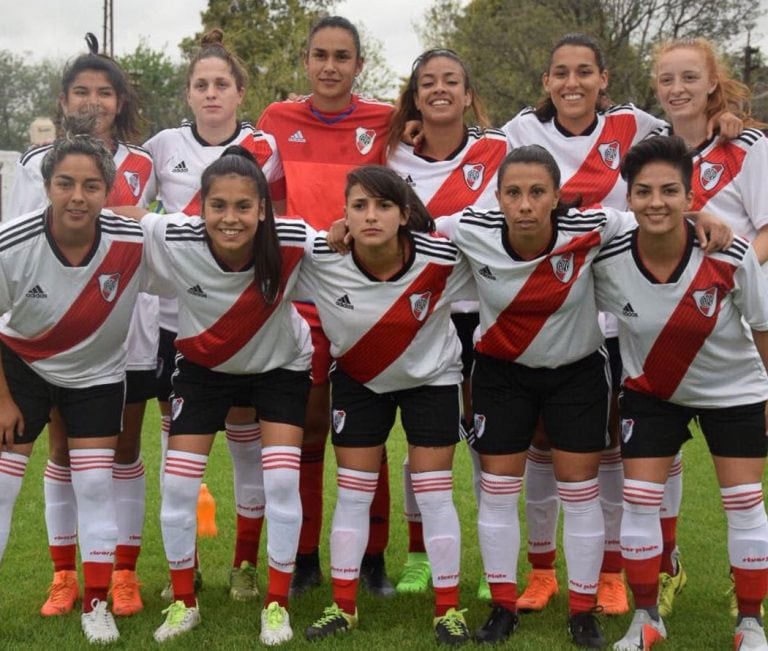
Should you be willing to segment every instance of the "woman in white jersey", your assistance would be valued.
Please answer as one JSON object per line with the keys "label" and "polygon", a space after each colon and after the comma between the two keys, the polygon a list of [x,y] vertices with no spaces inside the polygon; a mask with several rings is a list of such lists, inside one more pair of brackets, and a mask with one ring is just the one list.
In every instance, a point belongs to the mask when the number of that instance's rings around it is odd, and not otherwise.
{"label": "woman in white jersey", "polygon": [[[678,135],[696,152],[692,182],[693,210],[705,209],[726,220],[737,235],[750,240],[761,265],[768,261],[768,185],[764,181],[768,163],[768,140],[760,129],[763,125],[752,119],[748,112],[750,93],[747,87],[731,77],[709,41],[698,39],[668,42],[659,45],[654,55],[652,79],[659,102],[664,110],[669,124],[653,132],[662,135]],[[665,617],[671,613],[675,596],[681,591],[688,579],[679,559],[676,537],[676,526],[682,498],[682,454],[678,453],[666,484],[661,510],[661,521],[664,548],[661,567],[659,605],[660,614]],[[728,140],[713,137],[706,128],[711,117],[727,109],[742,119],[746,128],[738,137]]]}
{"label": "woman in white jersey", "polygon": [[310,385],[311,343],[308,326],[286,298],[296,283],[307,237],[305,224],[299,220],[275,222],[266,179],[251,153],[241,146],[232,146],[203,172],[201,180],[202,217],[150,215],[144,217],[148,271],[157,291],[179,297],[177,367],[172,380],[170,437],[165,461],[161,521],[164,544],[171,574],[174,601],[165,612],[165,622],[155,631],[155,641],[162,642],[192,630],[200,621],[194,578],[197,496],[216,432],[221,430],[232,405],[243,403],[257,409],[263,444],[261,455],[268,539],[268,588],[261,616],[260,642],[270,646],[289,641],[293,635],[287,610],[289,589],[302,518],[299,494],[299,465],[303,418]]}
{"label": "woman in white jersey", "polygon": [[[662,551],[660,513],[664,484],[680,448],[690,436],[687,424],[696,417],[712,455],[728,526],[728,555],[734,578],[738,606],[733,648],[743,651],[768,650],[759,610],[768,588],[768,523],[761,489],[767,448],[765,410],[768,393],[768,283],[749,242],[739,237],[724,251],[704,256],[684,215],[692,203],[693,154],[680,137],[653,137],[633,147],[622,163],[622,174],[628,184],[628,201],[637,221],[602,249],[593,266],[599,307],[617,315],[623,370],[621,404],[622,453],[625,475],[621,546],[636,611],[625,636],[613,646],[618,651],[646,650],[667,637],[658,602]],[[706,619],[707,603],[697,603],[697,612]]]}
{"label": "woman in white jersey", "polygon": [[[131,615],[143,609],[135,566],[141,547],[145,507],[145,475],[140,453],[140,440],[146,401],[152,397],[156,366],[158,298],[140,292],[128,336],[128,367],[124,419],[114,460],[113,488],[117,505],[118,541],[112,587],[113,613],[124,616]],[[154,195],[153,161],[146,151],[131,144],[140,137],[139,103],[130,81],[115,61],[99,52],[95,37],[89,33],[87,40],[92,51],[76,58],[64,71],[59,102],[61,117],[69,116],[80,122],[112,151],[117,173],[106,201],[106,207],[134,206],[145,207]],[[49,427],[50,453],[44,476],[44,487],[49,548],[54,567],[54,575],[47,598],[40,611],[43,616],[57,616],[71,611],[80,593],[76,569],[77,514],[67,451],[67,434],[55,410]],[[51,145],[33,148],[22,157],[11,194],[12,217],[43,208],[47,202],[41,170],[42,162]]]}
{"label": "woman in white jersey", "polygon": [[53,143],[44,157],[40,169],[49,205],[5,224],[0,232],[0,294],[2,366],[0,373],[0,424],[5,448],[0,457],[0,549],[5,547],[13,504],[17,496],[32,447],[55,407],[68,452],[77,536],[79,540],[84,581],[82,627],[88,642],[104,644],[116,641],[119,634],[107,605],[107,593],[113,569],[119,532],[113,483],[115,451],[122,425],[129,325],[142,279],[143,235],[135,222],[102,211],[116,175],[112,152],[92,136],[64,136]]}
{"label": "woman in white jersey", "polygon": [[[251,152],[267,176],[274,198],[281,199],[281,167],[272,139],[236,117],[247,83],[247,74],[238,58],[223,45],[223,32],[214,29],[202,38],[200,48],[189,64],[187,76],[187,100],[195,120],[157,134],[144,144],[155,159],[158,195],[165,212],[199,215],[201,211],[200,179],[204,169],[219,157],[227,146],[237,144]],[[230,596],[237,600],[257,599],[256,565],[264,513],[264,493],[260,461],[262,440],[252,408],[235,406],[225,424],[227,444],[233,461],[237,521],[235,551],[230,574]],[[160,298],[159,386],[157,395],[162,413],[162,442],[165,450],[170,422],[170,379],[174,369],[177,304],[175,299]],[[169,599],[172,593],[166,588],[163,595]]]}
{"label": "woman in white jersey", "polygon": [[[390,125],[388,166],[405,179],[433,216],[448,215],[462,210],[469,205],[490,208],[498,205],[494,196],[496,171],[508,150],[506,138],[501,131],[491,129],[482,101],[472,84],[467,66],[454,51],[446,49],[433,49],[422,53],[414,62],[411,75],[399,98]],[[425,553],[420,514],[409,479],[410,474],[406,458],[403,468],[404,508],[409,530],[408,558],[397,586],[398,593],[422,592],[427,589],[431,572]],[[471,398],[469,390],[469,378],[472,363],[473,333],[479,322],[476,302],[462,302],[454,305],[453,321],[462,342],[464,427],[467,432],[471,429]],[[414,146],[400,141],[407,123],[417,119],[421,124],[419,142]],[[471,109],[474,126],[467,129],[464,118]],[[487,584],[482,582],[478,594],[489,599]]]}

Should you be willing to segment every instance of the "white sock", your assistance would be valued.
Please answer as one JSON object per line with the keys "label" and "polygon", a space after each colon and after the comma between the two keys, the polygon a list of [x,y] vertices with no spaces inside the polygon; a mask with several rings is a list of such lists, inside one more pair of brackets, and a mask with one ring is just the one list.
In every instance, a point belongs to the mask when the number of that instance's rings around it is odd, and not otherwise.
{"label": "white sock", "polygon": [[480,457],[479,453],[471,446],[467,444],[472,464],[472,471],[473,489],[476,499],[476,504],[479,506],[481,500],[482,488],[482,473]]}
{"label": "white sock", "polygon": [[168,450],[165,462],[164,479],[164,487],[161,506],[161,527],[166,556],[171,569],[185,569],[194,567],[197,516],[197,502],[200,488],[209,456],[174,450]]}
{"label": "white sock", "polygon": [[331,577],[339,579],[355,579],[359,577],[360,566],[368,541],[370,521],[370,510],[378,480],[378,472],[362,472],[339,467],[337,471],[337,483],[338,487],[337,500],[332,523],[331,536]]}
{"label": "white sock", "polygon": [[168,448],[168,444],[171,420],[170,415],[161,415],[161,423],[160,440],[161,444],[160,467],[159,474],[160,490],[160,494],[162,497],[164,482],[165,464]]}
{"label": "white sock", "polygon": [[293,572],[302,521],[302,508],[299,493],[299,476],[301,448],[294,446],[268,446],[262,450],[263,466],[263,483],[266,499],[267,542],[268,562],[270,566],[283,572]]}
{"label": "white sock", "polygon": [[556,547],[556,534],[560,503],[558,498],[557,485],[553,470],[551,452],[542,450],[532,446],[528,449],[525,476],[525,486],[526,494],[525,505],[526,519],[528,530],[528,553],[545,553],[554,551]]}
{"label": "white sock", "polygon": [[733,567],[750,570],[765,570],[768,566],[768,520],[765,510],[761,483],[734,486],[729,488],[721,488],[721,497],[727,518],[728,526],[728,549],[730,563]]}
{"label": "white sock", "polygon": [[481,494],[478,515],[478,535],[485,573],[488,582],[517,583],[517,564],[520,545],[520,533],[518,509],[518,502],[522,487],[522,477],[492,475],[483,471],[481,478]]}
{"label": "white sock", "polygon": [[7,545],[15,502],[18,496],[29,459],[27,456],[11,452],[3,451],[0,455],[0,560],[1,562]]}
{"label": "white sock", "polygon": [[442,470],[429,472],[411,473],[415,496],[422,514],[425,547],[432,570],[433,587],[438,588],[455,587],[459,581],[460,549],[460,529],[458,517],[452,497],[452,470]]}
{"label": "white sock", "polygon": [[117,542],[117,529],[112,475],[114,456],[114,449],[69,449],[72,484],[77,506],[78,533],[81,562],[112,563]]}
{"label": "white sock", "polygon": [[589,480],[578,482],[557,482],[558,493],[563,507],[564,518],[563,535],[563,546],[566,559],[569,581],[569,589],[584,594],[596,593],[598,580],[603,557],[605,531],[602,511],[600,507],[598,483],[597,477]]}
{"label": "white sock", "polygon": [[262,465],[262,450],[261,431],[259,423],[243,424],[234,424],[226,423],[226,438],[233,465],[233,476],[236,511],[239,516],[256,519],[264,517],[265,503],[264,476]]}
{"label": "white sock", "polygon": [[682,500],[683,488],[682,450],[675,456],[669,472],[668,477],[664,485],[664,492],[660,512],[661,518],[678,517]]}
{"label": "white sock", "polygon": [[418,504],[415,497],[411,480],[410,466],[407,456],[403,463],[403,494],[404,514],[407,522],[421,522],[422,519]]}
{"label": "white sock", "polygon": [[140,546],[142,542],[142,538],[145,513],[145,501],[146,479],[143,463],[140,456],[135,462],[127,464],[114,464],[112,473],[118,535],[117,545]]}
{"label": "white sock", "polygon": [[664,484],[629,479],[625,478],[623,493],[623,513],[620,537],[623,557],[629,560],[641,561],[661,555],[663,547],[662,535],[659,514],[664,488]]}
{"label": "white sock", "polygon": [[69,466],[60,466],[49,459],[44,474],[44,485],[45,519],[49,546],[65,546],[77,543],[77,507],[71,479],[71,472]]}
{"label": "white sock", "polygon": [[613,449],[602,451],[598,474],[600,501],[604,519],[605,531],[605,544],[604,551],[621,552],[620,537],[621,523],[623,508],[623,470],[620,446]]}

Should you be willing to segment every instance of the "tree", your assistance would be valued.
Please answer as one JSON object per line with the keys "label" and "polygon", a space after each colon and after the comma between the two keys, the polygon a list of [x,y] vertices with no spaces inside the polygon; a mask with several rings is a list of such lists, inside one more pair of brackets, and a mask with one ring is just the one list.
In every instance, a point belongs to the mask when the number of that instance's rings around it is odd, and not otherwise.
{"label": "tree", "polygon": [[495,123],[504,124],[520,107],[534,103],[541,95],[541,75],[546,66],[551,46],[560,36],[569,32],[580,31],[595,37],[603,45],[610,73],[609,95],[618,101],[632,101],[648,110],[656,104],[649,83],[649,63],[653,46],[661,40],[700,35],[726,46],[750,26],[743,16],[751,16],[754,22],[762,10],[760,0],[724,0],[719,3],[700,3],[689,0],[516,0],[473,0],[463,7],[457,0],[437,0],[426,13],[421,36],[425,45],[451,47],[461,54],[474,73],[476,86],[487,105]]}

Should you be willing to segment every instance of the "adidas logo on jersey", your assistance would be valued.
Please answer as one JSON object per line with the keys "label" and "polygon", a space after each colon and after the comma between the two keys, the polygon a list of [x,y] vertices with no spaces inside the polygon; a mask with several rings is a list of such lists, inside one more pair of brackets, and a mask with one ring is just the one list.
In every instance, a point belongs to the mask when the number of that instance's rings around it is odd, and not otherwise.
{"label": "adidas logo on jersey", "polygon": [[409,173],[405,179],[404,179],[407,185],[408,184],[411,188],[415,187],[416,183],[415,182],[410,174]]}
{"label": "adidas logo on jersey", "polygon": [[478,271],[480,276],[489,280],[498,280],[487,265],[483,267]]}
{"label": "adidas logo on jersey", "polygon": [[288,142],[299,143],[306,143],[306,140],[301,130],[300,129],[295,132],[288,138]]}
{"label": "adidas logo on jersey", "polygon": [[182,161],[172,168],[171,171],[173,173],[186,173],[189,171],[184,161],[182,159]]}
{"label": "adidas logo on jersey", "polygon": [[43,299],[48,297],[47,293],[44,291],[40,285],[36,285],[28,291],[25,296],[28,298],[36,298]]}
{"label": "adidas logo on jersey", "polygon": [[336,300],[335,304],[340,307],[347,309],[354,310],[354,307],[351,302],[347,294],[343,295],[343,296]]}
{"label": "adidas logo on jersey", "polygon": [[638,315],[634,310],[631,305],[632,304],[628,302],[622,309],[622,314],[627,317],[638,317]]}
{"label": "adidas logo on jersey", "polygon": [[186,292],[192,295],[203,298],[207,298],[206,292],[201,288],[199,284],[191,287]]}

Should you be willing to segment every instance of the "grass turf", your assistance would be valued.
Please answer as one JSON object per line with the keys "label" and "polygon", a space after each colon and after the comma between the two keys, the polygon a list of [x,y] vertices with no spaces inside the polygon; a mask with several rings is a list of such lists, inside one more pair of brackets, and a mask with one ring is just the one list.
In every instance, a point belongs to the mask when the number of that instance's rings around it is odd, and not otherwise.
{"label": "grass turf", "polygon": [[[724,517],[710,457],[700,435],[685,447],[684,479],[685,489],[678,538],[689,581],[666,625],[670,638],[660,649],[732,649],[732,621],[728,613],[727,591],[729,584]],[[0,571],[0,649],[79,649],[88,646],[80,630],[79,613],[47,619],[38,615],[52,571],[47,551],[41,481],[47,447],[44,435],[38,443],[16,506],[10,540]],[[230,463],[223,435],[216,438],[205,479],[217,501],[218,537],[198,542],[205,585],[199,595],[203,623],[189,635],[163,645],[164,649],[237,649],[258,644],[260,604],[237,603],[228,599],[228,576],[234,544],[234,514]],[[373,599],[362,591],[359,600],[360,627],[350,634],[311,644],[303,640],[303,631],[332,600],[328,584],[292,602],[291,613],[295,639],[283,648],[396,649],[434,649],[431,594],[399,596],[389,600]],[[162,622],[160,592],[167,579],[158,515],[159,417],[154,403],[148,407],[143,440],[143,455],[147,473],[147,513],[143,547],[138,570],[143,586],[144,612],[130,618],[117,618],[122,637],[113,647],[137,649],[155,646],[151,633]],[[454,494],[462,525],[462,605],[471,631],[482,625],[489,607],[474,596],[482,568],[475,527],[476,512],[471,466],[465,447],[458,446],[454,476]],[[522,615],[520,627],[506,647],[524,650],[573,649],[566,632],[567,598],[562,552],[557,560],[561,591],[544,613]],[[401,463],[405,450],[404,435],[396,428],[387,444],[391,468],[392,509],[390,543],[386,556],[390,576],[396,581],[406,556],[406,528],[402,515]],[[327,497],[321,551],[324,571],[327,576],[329,527],[335,496],[335,464],[329,447],[325,479]],[[612,642],[622,636],[631,618],[627,616],[601,618],[607,641]],[[523,549],[519,562],[521,590],[528,567]],[[265,582],[263,542],[259,582],[264,593]]]}

